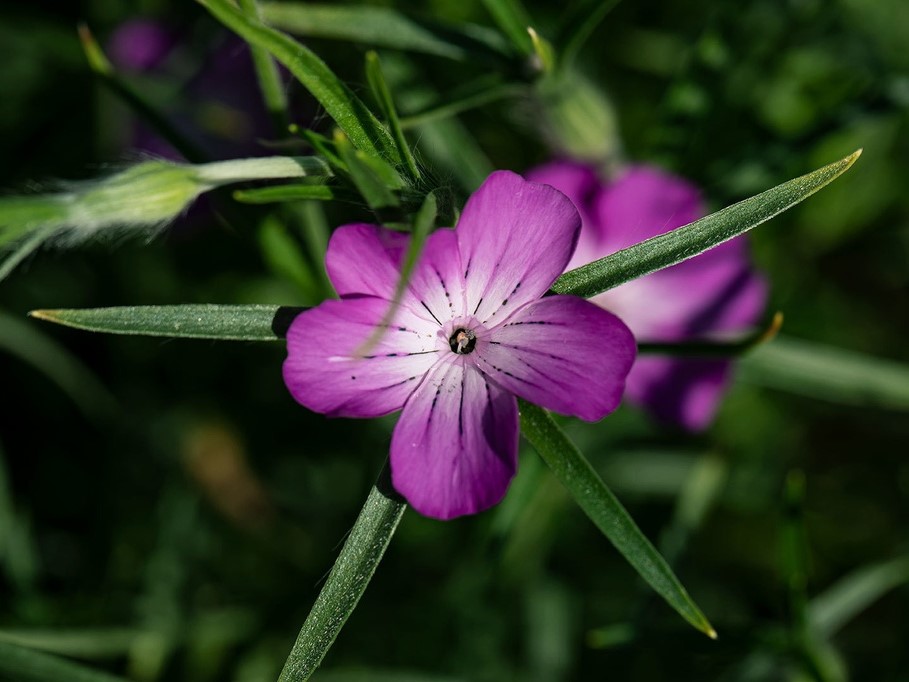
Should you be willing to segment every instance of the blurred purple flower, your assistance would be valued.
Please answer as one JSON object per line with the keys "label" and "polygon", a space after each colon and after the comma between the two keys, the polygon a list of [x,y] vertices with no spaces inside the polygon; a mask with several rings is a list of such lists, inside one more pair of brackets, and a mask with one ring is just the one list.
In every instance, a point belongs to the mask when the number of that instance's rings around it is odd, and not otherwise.
{"label": "blurred purple flower", "polygon": [[[767,283],[750,265],[746,240],[738,237],[694,258],[630,282],[590,299],[625,320],[640,342],[676,342],[743,331],[758,322],[766,304]],[[651,166],[632,166],[612,182],[602,182],[592,166],[570,161],[557,161],[530,170],[527,178],[550,185],[565,193],[578,207],[584,225],[569,270],[703,217],[706,213],[699,190],[693,184]],[[693,430],[702,430],[712,422],[730,376],[731,362],[726,360],[639,356],[627,380],[627,395],[631,401],[644,407],[659,420]]]}
{"label": "blurred purple flower", "polygon": [[[146,78],[179,85],[167,101],[159,103],[161,110],[184,136],[198,146],[213,160],[265,155],[273,152],[261,144],[261,140],[275,136],[258,84],[248,45],[234,35],[224,35],[201,46],[192,43],[188,37],[158,21],[138,19],[122,23],[110,37],[107,47],[112,63],[119,69],[142,72]],[[130,147],[164,158],[183,159],[173,146],[143,123],[136,121]],[[167,59],[178,50],[191,58]]]}
{"label": "blurred purple flower", "polygon": [[390,461],[393,485],[422,515],[443,519],[479,512],[501,501],[516,470],[518,437],[517,395],[555,411],[595,422],[617,407],[635,354],[634,338],[620,319],[583,299],[570,296],[542,297],[569,262],[582,224],[575,208],[561,193],[506,171],[493,173],[467,202],[456,229],[439,229],[429,237],[396,314],[379,341],[364,357],[358,350],[390,309],[408,237],[375,225],[358,224],[339,227],[330,241],[325,264],[340,296],[298,316],[289,329],[284,379],[293,397],[307,408],[330,416],[377,417],[404,408],[392,435]]}
{"label": "blurred purple flower", "polygon": [[121,68],[132,71],[147,71],[159,67],[177,43],[177,39],[173,32],[160,23],[145,19],[134,19],[119,25],[110,38],[108,45],[108,53],[112,63]]}

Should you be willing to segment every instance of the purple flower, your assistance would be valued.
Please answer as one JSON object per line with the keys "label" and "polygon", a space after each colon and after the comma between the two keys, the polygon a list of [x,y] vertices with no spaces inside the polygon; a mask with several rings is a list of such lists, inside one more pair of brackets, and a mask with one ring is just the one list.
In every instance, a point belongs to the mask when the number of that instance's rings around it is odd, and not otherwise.
{"label": "purple flower", "polygon": [[307,408],[330,416],[375,417],[403,409],[391,439],[390,467],[394,486],[421,514],[442,519],[479,512],[501,501],[516,470],[518,439],[518,396],[555,411],[595,422],[617,407],[635,354],[634,338],[619,318],[582,299],[570,296],[543,296],[568,263],[575,248],[581,223],[576,209],[564,195],[550,187],[526,181],[513,172],[494,172],[467,202],[456,229],[440,229],[429,236],[398,311],[378,343],[363,356],[358,351],[389,309],[408,237],[374,225],[357,224],[340,227],[330,240],[326,260],[328,272],[342,300],[331,300],[299,315],[289,329],[284,379],[293,397]]}
{"label": "purple flower", "polygon": [[[639,341],[674,342],[739,332],[757,323],[763,311],[767,293],[765,280],[750,267],[746,241],[739,237],[687,261],[630,282],[590,299],[624,319]],[[583,225],[577,249],[567,268],[577,267],[688,223],[706,215],[699,190],[687,181],[650,166],[632,166],[613,182],[603,182],[590,165],[560,160],[531,170],[527,177],[559,189],[574,201],[582,216]],[[627,380],[627,396],[662,421],[696,431],[707,427],[713,419],[729,377],[732,363],[724,360],[670,357],[639,357]]]}
{"label": "purple flower", "polygon": [[176,36],[160,22],[146,19],[134,19],[120,24],[111,36],[108,45],[108,53],[114,64],[131,71],[146,71],[158,68],[177,44]]}

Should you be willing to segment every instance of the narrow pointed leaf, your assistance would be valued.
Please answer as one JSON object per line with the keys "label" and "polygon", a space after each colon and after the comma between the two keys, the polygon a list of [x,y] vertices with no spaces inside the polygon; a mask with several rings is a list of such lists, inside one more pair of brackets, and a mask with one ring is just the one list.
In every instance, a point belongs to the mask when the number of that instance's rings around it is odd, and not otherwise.
{"label": "narrow pointed leaf", "polygon": [[263,48],[286,67],[319,102],[357,148],[371,155],[388,159],[396,163],[401,162],[391,136],[361,100],[342,82],[316,54],[287,35],[273,29],[246,15],[227,0],[197,0],[204,6],[220,21],[252,45]]}
{"label": "narrow pointed leaf", "polygon": [[412,231],[392,300],[387,310],[373,332],[358,350],[358,355],[367,355],[385,332],[390,322],[394,319],[410,280],[411,275],[424,246],[426,240],[435,225],[437,214],[438,204],[434,193],[430,193],[426,197],[423,204],[414,219]]}
{"label": "narrow pointed leaf", "polygon": [[260,341],[272,341],[283,338],[290,321],[303,309],[272,305],[236,305],[192,304],[168,306],[136,306],[84,309],[37,310],[30,313],[32,317],[59,324],[89,331],[118,334],[225,340]]}
{"label": "narrow pointed leaf", "polygon": [[764,222],[793,206],[825,186],[848,170],[860,154],[860,149],[845,158],[728,207],[683,227],[650,239],[566,273],[559,277],[551,288],[556,293],[590,297],[629,281],[695,256]]}
{"label": "narrow pointed leaf", "polygon": [[118,677],[74,663],[62,658],[0,641],[0,679],[22,682],[59,682],[63,680],[67,682],[126,682],[125,678]]}
{"label": "narrow pointed leaf", "polygon": [[389,126],[400,157],[404,162],[403,166],[409,175],[412,182],[417,182],[420,178],[420,174],[410,148],[404,135],[393,99],[382,71],[378,55],[371,50],[366,56],[366,72],[368,81],[375,97]]}
{"label": "narrow pointed leaf", "polygon": [[360,201],[355,192],[332,186],[324,185],[287,184],[246,190],[238,190],[233,193],[233,198],[241,203],[260,204],[306,200],[333,201]]}
{"label": "narrow pointed leaf", "polygon": [[508,46],[498,33],[483,26],[467,24],[447,24],[410,17],[387,7],[330,5],[296,2],[264,2],[259,5],[264,22],[292,34],[349,41],[358,44],[424,53],[466,62],[504,64],[507,60]]}
{"label": "narrow pointed leaf", "polygon": [[[0,263],[0,283],[14,271],[16,267],[38,249],[46,239],[47,239],[58,229],[53,224],[35,230],[29,235],[27,239],[22,240],[20,244],[15,245]],[[0,232],[0,243],[3,243],[3,236]]]}
{"label": "narrow pointed leaf", "polygon": [[836,403],[901,410],[909,410],[909,365],[827,345],[788,337],[779,337],[755,350],[740,361],[740,374],[742,379],[751,383]]}
{"label": "narrow pointed leaf", "polygon": [[810,625],[819,636],[832,637],[844,626],[888,592],[903,584],[909,583],[909,556],[864,567],[847,576],[813,599],[808,606],[808,620]]}
{"label": "narrow pointed leaf", "polygon": [[394,533],[406,507],[404,503],[391,487],[387,465],[369,495],[310,613],[305,621],[281,672],[278,682],[301,682],[309,678],[321,662],[367,587]]}
{"label": "narrow pointed leaf", "polygon": [[517,53],[526,56],[531,55],[534,50],[530,35],[527,30],[530,25],[530,21],[526,11],[518,0],[483,0],[484,5],[501,30],[509,39]]}
{"label": "narrow pointed leaf", "polygon": [[619,0],[587,0],[575,4],[572,10],[558,30],[556,42],[561,47],[560,56],[562,65],[571,65],[596,28],[610,11],[618,4]]}
{"label": "narrow pointed leaf", "polygon": [[449,118],[465,111],[485,105],[498,100],[513,97],[520,97],[527,94],[528,90],[526,85],[503,82],[497,77],[492,78],[484,77],[477,82],[453,92],[443,101],[436,102],[424,110],[402,117],[400,123],[402,129],[409,129],[439,119]]}
{"label": "narrow pointed leaf", "polygon": [[546,410],[521,400],[520,407],[522,432],[582,509],[646,582],[689,623],[712,638],[716,637],[715,631],[668,565],[586,459],[562,431]]}
{"label": "narrow pointed leaf", "polygon": [[[368,163],[366,155],[353,148],[346,138],[341,135],[336,135],[335,143],[342,160],[347,168],[351,180],[366,202],[372,209],[378,209],[398,206],[400,202],[395,194],[380,173],[384,170]],[[376,159],[380,163],[385,163],[380,160]],[[403,184],[398,181],[398,185]]]}
{"label": "narrow pointed leaf", "polygon": [[117,402],[93,372],[66,348],[25,320],[0,310],[0,351],[9,353],[28,363],[55,383],[86,416],[101,422],[109,420],[117,415]]}
{"label": "narrow pointed leaf", "polygon": [[[259,46],[250,45],[250,51],[260,89],[275,132],[284,135],[290,122],[286,92],[276,65],[268,51]],[[240,0],[240,6],[244,13],[254,19],[261,20],[256,0]]]}

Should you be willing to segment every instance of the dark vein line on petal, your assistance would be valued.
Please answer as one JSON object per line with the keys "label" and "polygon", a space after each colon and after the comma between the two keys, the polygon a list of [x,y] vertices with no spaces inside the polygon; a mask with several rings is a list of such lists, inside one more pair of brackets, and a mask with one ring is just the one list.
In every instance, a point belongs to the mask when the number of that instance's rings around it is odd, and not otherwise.
{"label": "dark vein line on petal", "polygon": [[459,430],[459,436],[463,437],[463,416],[464,396],[466,380],[466,370],[462,372],[461,390],[459,404],[458,424]]}
{"label": "dark vein line on petal", "polygon": [[484,358],[478,356],[478,359],[491,367],[496,371],[516,380],[525,383],[538,389],[543,390],[543,387],[523,377],[518,376],[506,370],[495,365]]}
{"label": "dark vein line on petal", "polygon": [[424,308],[432,317],[437,323],[441,328],[442,324],[436,316],[430,309],[427,305],[423,300],[420,300],[420,303]]}

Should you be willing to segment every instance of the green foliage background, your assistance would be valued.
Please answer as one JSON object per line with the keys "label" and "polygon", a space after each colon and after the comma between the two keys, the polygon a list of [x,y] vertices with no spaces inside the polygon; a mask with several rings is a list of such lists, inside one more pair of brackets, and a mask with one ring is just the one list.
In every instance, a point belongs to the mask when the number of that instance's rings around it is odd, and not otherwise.
{"label": "green foliage background", "polygon": [[[310,305],[314,295],[276,261],[253,211],[228,228],[200,209],[158,238],[40,252],[0,285],[0,378],[6,396],[0,418],[0,641],[26,643],[141,680],[273,680],[384,459],[394,418],[359,423],[327,419],[296,406],[280,381],[281,345],[113,337],[49,327],[23,317],[29,309],[206,302]],[[907,676],[909,516],[908,404],[881,407],[872,390],[776,390],[759,363],[746,363],[713,429],[698,437],[658,428],[628,406],[597,425],[566,423],[571,435],[665,554],[721,636],[715,643],[692,631],[644,586],[529,451],[522,453],[522,472],[504,505],[488,514],[443,525],[408,512],[370,588],[325,662],[322,680],[850,679],[899,680]],[[747,0],[740,2],[624,2],[608,15],[580,56],[581,70],[611,95],[627,158],[661,164],[699,183],[716,209],[865,147],[859,164],[836,184],[751,234],[756,261],[772,280],[771,309],[785,312],[784,334],[907,364],[909,323],[909,59],[903,46],[909,11],[901,0]],[[84,19],[103,43],[117,24],[139,13],[171,22],[189,37],[180,66],[189,75],[224,31],[198,5],[182,2],[96,0],[58,6],[52,2],[6,3],[0,9],[0,187],[21,191],[57,178],[80,179],[129,159],[130,113],[91,77],[74,26]],[[463,114],[461,120],[495,167],[521,170],[549,158],[529,100],[506,99]],[[827,633],[816,624],[818,597],[859,570],[900,559],[859,582],[873,594]],[[442,93],[483,73],[485,67],[420,56],[410,77],[392,85],[396,94],[424,82]],[[364,47],[316,39],[305,42],[365,98]],[[451,20],[492,24],[481,2],[434,0],[399,7]],[[560,3],[526,3],[536,26],[548,36],[565,8]],[[162,106],[182,96],[174,80],[148,78],[143,90]],[[370,218],[360,206],[330,207],[329,224]],[[328,123],[298,90],[302,109],[327,131]],[[435,168],[464,197],[452,168]]]}

